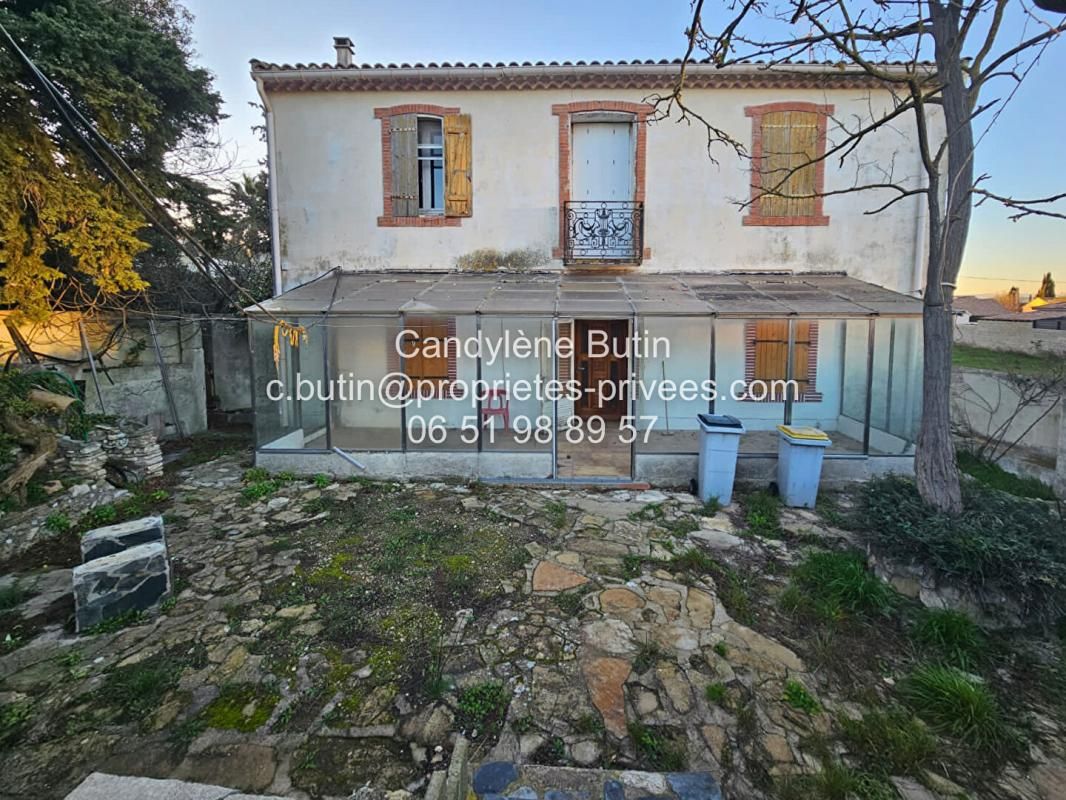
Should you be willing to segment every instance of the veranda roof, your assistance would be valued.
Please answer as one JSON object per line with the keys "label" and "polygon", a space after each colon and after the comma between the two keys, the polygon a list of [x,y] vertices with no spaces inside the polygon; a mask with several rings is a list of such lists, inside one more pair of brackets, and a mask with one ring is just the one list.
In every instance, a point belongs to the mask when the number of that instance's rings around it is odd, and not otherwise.
{"label": "veranda roof", "polygon": [[648,274],[610,274],[532,273],[350,272],[336,269],[246,311],[252,317],[268,314],[295,317],[323,314],[395,316],[400,313],[422,316],[479,314],[497,316],[617,318],[633,316],[712,316],[737,318],[768,317],[911,317],[922,315],[921,300],[840,274],[704,273]]}

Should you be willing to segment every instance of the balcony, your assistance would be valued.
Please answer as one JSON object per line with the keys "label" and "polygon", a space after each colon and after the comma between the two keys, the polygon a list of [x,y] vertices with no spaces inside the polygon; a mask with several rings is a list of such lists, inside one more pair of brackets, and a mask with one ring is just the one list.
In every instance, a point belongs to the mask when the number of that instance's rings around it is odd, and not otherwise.
{"label": "balcony", "polygon": [[643,255],[643,203],[628,201],[571,201],[564,204],[564,264],[569,266],[587,264],[615,264],[640,265]]}

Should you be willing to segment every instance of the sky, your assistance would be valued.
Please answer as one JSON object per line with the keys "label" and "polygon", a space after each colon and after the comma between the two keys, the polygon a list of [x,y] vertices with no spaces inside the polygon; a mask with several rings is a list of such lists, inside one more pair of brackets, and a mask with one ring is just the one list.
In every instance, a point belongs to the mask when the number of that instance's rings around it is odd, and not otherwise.
{"label": "sky", "polygon": [[[505,0],[362,2],[348,0],[184,0],[195,17],[193,32],[196,62],[212,71],[229,118],[222,123],[221,136],[239,168],[252,169],[265,157],[265,148],[251,128],[263,121],[248,63],[252,58],[281,63],[334,61],[332,36],[345,35],[353,39],[357,62],[454,62],[677,58],[683,54],[690,11],[688,0],[538,0],[534,3]],[[1046,196],[1066,191],[1066,105],[1061,83],[1066,75],[1066,36],[1050,46],[980,143],[975,162],[977,174],[990,176],[983,186],[999,194],[1021,198]],[[987,203],[975,210],[959,285],[960,294],[991,294],[1017,285],[1024,294],[1036,291],[1043,272],[1057,273],[1060,285],[1066,285],[1066,221],[1031,217],[1013,223],[999,204]],[[1022,36],[1022,13],[1012,4],[1005,22],[1006,36]],[[712,0],[706,7],[716,16],[723,4]],[[715,16],[704,16],[706,29],[715,30]],[[1009,91],[1004,81],[997,95]]]}

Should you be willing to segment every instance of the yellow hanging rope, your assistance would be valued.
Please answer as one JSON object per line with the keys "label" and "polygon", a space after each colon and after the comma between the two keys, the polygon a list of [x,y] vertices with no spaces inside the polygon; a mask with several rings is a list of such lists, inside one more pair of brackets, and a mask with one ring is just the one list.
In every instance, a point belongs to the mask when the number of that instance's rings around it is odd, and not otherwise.
{"label": "yellow hanging rope", "polygon": [[283,339],[287,341],[291,348],[298,348],[302,337],[304,342],[308,342],[308,331],[303,325],[289,323],[280,319],[274,326],[273,335],[273,358],[276,371],[280,377],[281,344]]}

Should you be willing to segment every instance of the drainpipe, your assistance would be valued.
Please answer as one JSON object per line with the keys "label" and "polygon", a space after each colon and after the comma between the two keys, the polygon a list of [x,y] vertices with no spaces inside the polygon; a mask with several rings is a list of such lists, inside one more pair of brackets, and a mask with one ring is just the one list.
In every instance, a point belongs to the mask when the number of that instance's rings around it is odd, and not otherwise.
{"label": "drainpipe", "polygon": [[261,77],[253,76],[265,111],[265,120],[267,151],[268,183],[268,192],[271,232],[271,249],[275,297],[283,292],[280,242],[280,227],[278,203],[276,142],[273,110]]}

